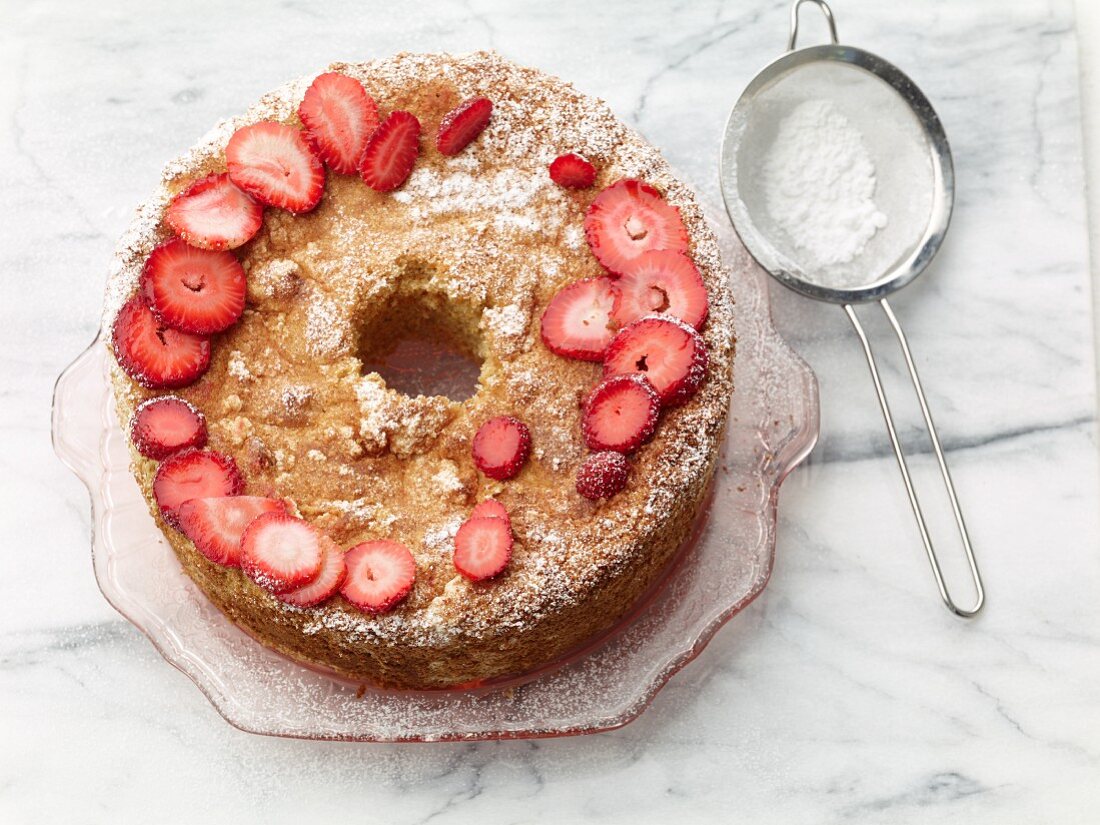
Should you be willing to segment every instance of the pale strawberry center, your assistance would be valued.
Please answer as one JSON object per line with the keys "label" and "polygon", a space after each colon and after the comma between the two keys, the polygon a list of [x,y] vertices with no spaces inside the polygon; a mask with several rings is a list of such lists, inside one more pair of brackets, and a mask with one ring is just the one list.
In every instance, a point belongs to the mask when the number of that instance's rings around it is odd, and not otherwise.
{"label": "pale strawberry center", "polygon": [[647,234],[647,227],[636,215],[631,214],[623,225],[623,228],[631,239],[636,241],[643,240]]}
{"label": "pale strawberry center", "polygon": [[187,289],[193,292],[200,292],[204,287],[204,278],[202,273],[198,272],[187,272],[180,279],[183,286]]}
{"label": "pale strawberry center", "polygon": [[161,440],[166,443],[172,445],[182,444],[191,438],[195,433],[194,422],[184,414],[177,417],[161,417],[155,426]]}
{"label": "pale strawberry center", "polygon": [[589,311],[582,319],[582,323],[585,327],[592,325],[598,325],[602,319],[605,326],[609,316],[607,308],[600,303],[594,302],[589,309]]}
{"label": "pale strawberry center", "polygon": [[670,305],[668,294],[662,288],[655,286],[649,287],[647,296],[649,308],[653,311],[662,312],[668,309]]}

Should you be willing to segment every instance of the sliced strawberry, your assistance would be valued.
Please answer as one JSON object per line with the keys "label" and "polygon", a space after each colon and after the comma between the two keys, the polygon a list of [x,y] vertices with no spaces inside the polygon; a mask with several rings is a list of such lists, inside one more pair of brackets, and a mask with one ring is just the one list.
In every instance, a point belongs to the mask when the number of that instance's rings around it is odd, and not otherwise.
{"label": "sliced strawberry", "polygon": [[234,184],[264,204],[285,209],[296,214],[310,211],[316,207],[323,193],[325,176],[323,164],[310,148],[300,130],[282,123],[263,121],[237,130],[229,140],[225,152],[228,174]]}
{"label": "sliced strawberry", "polygon": [[624,327],[643,316],[655,313],[664,313],[678,318],[697,329],[701,328],[708,314],[708,293],[699,271],[691,260],[683,253],[665,250],[652,250],[643,253],[629,262],[616,283],[616,298],[612,317],[619,327]]}
{"label": "sliced strawberry", "polygon": [[245,483],[233,459],[217,451],[192,449],[174,454],[160,464],[153,479],[153,494],[165,521],[171,526],[179,528],[179,508],[184,502],[198,498],[210,498],[239,495]]}
{"label": "sliced strawberry", "polygon": [[579,494],[591,500],[610,498],[625,487],[629,476],[630,464],[622,453],[611,451],[591,453],[579,468],[576,480],[576,488]]}
{"label": "sliced strawberry", "polygon": [[173,396],[163,396],[147,400],[137,407],[131,419],[129,429],[131,441],[141,455],[159,461],[176,452],[190,448],[200,448],[205,445],[207,438],[207,427],[204,415],[186,400]]}
{"label": "sliced strawberry", "polygon": [[225,330],[240,318],[245,304],[246,278],[242,265],[232,253],[225,251],[212,251],[195,248],[179,239],[173,239],[154,249],[147,260],[140,281],[140,290],[149,306],[162,322],[173,329],[196,334],[208,335]]}
{"label": "sliced strawberry", "polygon": [[582,189],[590,187],[595,181],[597,173],[595,167],[581,155],[573,153],[569,153],[557,157],[549,166],[549,173],[552,180],[559,185],[568,188]]}
{"label": "sliced strawberry", "polygon": [[471,512],[470,518],[500,518],[510,523],[510,518],[508,513],[504,506],[494,499],[486,499],[475,506]]}
{"label": "sliced strawberry", "polygon": [[317,579],[322,568],[324,535],[307,522],[283,512],[268,512],[254,519],[244,531],[241,541],[240,563],[242,571],[259,586],[273,593],[280,594],[303,587]]}
{"label": "sliced strawberry", "polygon": [[181,238],[192,246],[212,250],[234,249],[249,241],[262,226],[263,205],[232,183],[225,173],[212,175],[196,182],[175,197],[167,209],[165,219],[170,228]]}
{"label": "sliced strawberry", "polygon": [[347,571],[344,551],[329,538],[322,535],[321,539],[322,555],[322,563],[320,571],[314,580],[299,588],[275,595],[283,602],[301,608],[311,607],[321,603],[335,595],[345,582]]}
{"label": "sliced strawberry", "polygon": [[619,181],[604,189],[590,204],[584,222],[588,244],[601,264],[614,275],[619,275],[626,271],[627,263],[645,251],[657,249],[687,252],[689,243],[689,237],[677,207],[669,205],[655,188],[639,180],[627,179]]}
{"label": "sliced strawberry", "polygon": [[329,72],[319,75],[307,90],[298,109],[298,115],[304,126],[304,134],[316,155],[327,164],[332,171],[341,174],[356,174],[359,160],[370,136],[379,125],[378,106],[357,80],[342,74]]}
{"label": "sliced strawberry", "polygon": [[523,422],[508,416],[500,416],[491,419],[482,424],[472,441],[472,453],[475,464],[486,476],[498,480],[506,480],[515,476],[526,460],[530,451],[531,441],[529,429]]}
{"label": "sliced strawberry", "polygon": [[339,592],[351,603],[362,610],[371,613],[383,613],[394,607],[409,594],[415,581],[416,565],[410,551],[402,544],[386,540],[374,540],[359,544],[348,550],[345,556],[348,574]]}
{"label": "sliced strawberry", "polygon": [[486,128],[492,115],[493,103],[485,97],[476,97],[467,100],[446,114],[440,123],[436,141],[437,148],[440,153],[450,156],[456,155],[474,140]]}
{"label": "sliced strawberry", "polygon": [[256,518],[269,512],[286,513],[286,504],[278,499],[253,496],[233,495],[204,498],[194,498],[183,502],[178,509],[178,518],[180,529],[202,554],[215,563],[228,566],[239,566],[240,562],[242,537],[245,530]]}
{"label": "sliced strawberry", "polygon": [[582,431],[586,446],[595,451],[610,450],[625,453],[632,452],[649,439],[655,431],[660,410],[660,402],[657,393],[647,378],[637,373],[610,376],[601,382],[586,399],[582,419]]}
{"label": "sliced strawberry", "polygon": [[391,191],[402,185],[410,175],[419,152],[420,124],[416,117],[405,111],[398,110],[391,113],[375,131],[369,139],[359,164],[359,171],[366,185],[378,191]]}
{"label": "sliced strawberry", "polygon": [[696,330],[680,321],[666,316],[647,316],[626,327],[617,334],[608,349],[604,364],[604,377],[622,374],[641,373],[651,382],[664,406],[676,406],[688,400],[698,389],[706,373],[708,359],[704,341]]}
{"label": "sliced strawberry", "polygon": [[512,555],[513,539],[509,523],[499,518],[479,518],[470,518],[462,524],[455,535],[455,549],[453,557],[453,563],[460,574],[473,581],[479,581],[491,578],[502,572],[510,560]]}
{"label": "sliced strawberry", "polygon": [[139,296],[134,296],[119,311],[112,328],[112,346],[116,359],[125,372],[143,386],[154,389],[184,387],[196,381],[208,369],[210,358],[209,338],[171,329],[158,319]]}
{"label": "sliced strawberry", "polygon": [[600,361],[614,335],[611,326],[611,314],[615,301],[613,282],[610,278],[603,277],[577,281],[565,287],[550,301],[541,319],[541,337],[546,346],[552,351],[561,356],[590,361]]}

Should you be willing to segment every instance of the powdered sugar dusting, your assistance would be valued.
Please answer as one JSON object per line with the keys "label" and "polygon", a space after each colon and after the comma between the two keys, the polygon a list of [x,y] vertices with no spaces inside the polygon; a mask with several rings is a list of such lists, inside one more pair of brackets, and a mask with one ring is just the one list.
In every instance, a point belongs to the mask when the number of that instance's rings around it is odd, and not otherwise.
{"label": "powdered sugar dusting", "polygon": [[513,354],[519,351],[527,331],[529,320],[528,314],[518,304],[509,304],[505,306],[486,309],[482,319],[483,326],[492,332],[500,341],[509,354]]}
{"label": "powdered sugar dusting", "polygon": [[448,497],[455,493],[462,493],[466,486],[457,473],[457,467],[452,461],[443,460],[438,471],[431,478],[431,482],[434,488],[441,496]]}
{"label": "powdered sugar dusting", "polygon": [[240,381],[251,381],[254,377],[247,364],[242,353],[235,350],[231,352],[227,368],[230,375]]}
{"label": "powdered sugar dusting", "polygon": [[335,301],[323,295],[316,295],[308,306],[306,337],[311,353],[318,356],[331,356],[339,353],[346,343],[345,331],[348,325]]}

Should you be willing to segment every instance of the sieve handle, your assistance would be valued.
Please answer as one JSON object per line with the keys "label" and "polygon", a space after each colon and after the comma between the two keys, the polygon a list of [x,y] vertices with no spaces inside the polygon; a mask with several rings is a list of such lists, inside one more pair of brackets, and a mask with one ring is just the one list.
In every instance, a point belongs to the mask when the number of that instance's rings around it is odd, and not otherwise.
{"label": "sieve handle", "polygon": [[885,421],[888,433],[903,479],[908,497],[941,598],[949,610],[962,617],[971,617],[979,612],[985,601],[984,589],[968,533],[932,417],[906,337],[887,300],[883,297],[879,302],[895,333],[904,357],[948,495],[970,569],[977,598],[971,608],[957,606],[948,592],[939,563],[897,433],[869,340],[852,306],[846,303],[843,307],[861,342]]}
{"label": "sieve handle", "polygon": [[820,8],[828,24],[831,41],[834,46],[838,44],[838,39],[835,18],[828,4],[823,0],[794,0],[791,8],[790,21],[790,33],[788,41],[787,51],[794,51],[799,31],[799,10],[803,3],[812,3]]}

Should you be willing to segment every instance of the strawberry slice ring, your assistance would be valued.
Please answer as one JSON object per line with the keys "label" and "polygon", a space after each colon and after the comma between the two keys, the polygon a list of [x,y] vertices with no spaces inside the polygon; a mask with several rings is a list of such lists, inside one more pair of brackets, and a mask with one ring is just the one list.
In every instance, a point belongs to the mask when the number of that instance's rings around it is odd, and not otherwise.
{"label": "strawberry slice ring", "polygon": [[619,332],[609,347],[604,364],[604,377],[636,373],[644,375],[656,390],[662,405],[670,407],[682,404],[692,397],[701,385],[706,374],[708,359],[705,342],[694,328],[676,319],[661,315],[651,315],[636,321]]}
{"label": "strawberry slice ring", "polygon": [[229,140],[225,152],[228,175],[235,185],[265,205],[282,208],[296,214],[308,212],[317,206],[323,193],[325,178],[323,165],[314,153],[299,130],[281,123],[263,121],[237,130]]}
{"label": "strawberry slice ring", "polygon": [[586,401],[582,421],[582,431],[586,446],[595,451],[632,452],[651,438],[656,429],[660,408],[660,400],[654,387],[644,375],[637,372],[611,376],[595,388]]}
{"label": "strawberry slice ring", "polygon": [[584,222],[586,236],[590,249],[602,265],[614,276],[624,273],[630,261],[649,250],[688,251],[689,237],[678,208],[667,203],[657,189],[646,183],[632,178],[619,181],[604,189],[590,204]]}
{"label": "strawberry slice ring", "polygon": [[165,221],[175,234],[191,245],[202,249],[217,250],[234,249],[249,241],[262,226],[263,205],[233,184],[228,174],[223,173],[209,176],[194,183],[175,197],[166,211]]}
{"label": "strawberry slice ring", "polygon": [[457,571],[469,580],[477,582],[492,578],[500,574],[508,564],[512,556],[513,539],[509,522],[502,519],[490,517],[475,517],[468,520],[461,525],[455,536],[455,547],[453,562]]}
{"label": "strawberry slice ring", "polygon": [[189,448],[202,448],[206,443],[208,434],[205,416],[186,400],[175,396],[160,396],[147,400],[138,406],[131,418],[129,432],[132,443],[140,454],[154,460],[163,460],[173,453]]}
{"label": "strawberry slice ring", "polygon": [[348,550],[345,556],[347,575],[340,592],[351,603],[365,612],[376,614],[387,612],[407,597],[415,581],[416,565],[410,551],[401,543],[385,540],[376,540],[362,543]]}
{"label": "strawberry slice ring", "polygon": [[612,279],[604,277],[577,281],[563,288],[549,303],[541,318],[540,335],[547,348],[558,355],[588,361],[601,361],[613,337],[611,316],[616,300],[615,286]]}
{"label": "strawberry slice ring", "polygon": [[326,163],[332,171],[341,174],[356,174],[358,162],[370,137],[379,124],[377,103],[367,93],[360,82],[340,73],[329,72],[318,75],[307,90],[298,109],[298,115],[305,128],[305,137],[318,157]]}
{"label": "strawberry slice ring", "polygon": [[207,337],[179,331],[168,327],[152,312],[139,296],[134,296],[119,311],[112,329],[112,346],[118,363],[129,376],[143,386],[152,389],[180,388],[192,384],[205,373],[210,363],[211,353],[210,341]]}
{"label": "strawberry slice ring", "polygon": [[286,512],[286,504],[281,500],[254,496],[235,495],[210,498],[194,498],[183,502],[178,509],[178,514],[181,530],[204,556],[215,563],[232,567],[239,566],[242,536],[248,526],[256,519],[268,512]]}
{"label": "strawberry slice ring", "polygon": [[487,421],[479,428],[472,442],[472,453],[475,464],[488,477],[497,480],[507,480],[517,475],[528,457],[531,445],[530,431],[524,423],[510,416],[498,416]]}
{"label": "strawberry slice ring", "polygon": [[195,248],[179,239],[172,239],[154,249],[146,261],[140,281],[139,288],[148,305],[164,324],[179,331],[202,335],[208,335],[223,331],[233,325],[243,313],[246,293],[246,277],[242,266],[233,253],[225,251],[212,251]]}
{"label": "strawberry slice ring", "polygon": [[294,607],[305,608],[316,606],[334,596],[340,589],[346,579],[347,569],[344,551],[326,536],[321,536],[322,562],[320,571],[314,580],[301,587],[275,595],[279,600]]}
{"label": "strawberry slice ring", "polygon": [[364,182],[375,191],[388,192],[400,187],[409,177],[419,154],[419,142],[421,127],[419,120],[409,112],[399,110],[391,113],[373,133],[367,143],[359,163],[359,172]]}
{"label": "strawberry slice ring", "polygon": [[549,173],[552,180],[560,186],[575,189],[584,189],[590,187],[595,181],[597,174],[595,167],[586,159],[582,156],[574,153],[569,153],[557,157],[549,166]]}
{"label": "strawberry slice ring", "polygon": [[486,499],[475,506],[470,514],[470,519],[482,517],[489,518],[500,518],[510,523],[510,517],[505,507],[498,501],[494,499]]}
{"label": "strawberry slice ring", "polygon": [[192,499],[228,496],[236,496],[243,490],[244,482],[236,464],[232,458],[216,451],[191,449],[173,455],[160,464],[154,477],[152,486],[154,498],[166,523],[173,527],[179,528],[179,510],[182,504]]}
{"label": "strawberry slice ring", "polygon": [[305,521],[281,512],[269,512],[254,520],[245,530],[241,540],[241,569],[259,586],[275,594],[285,593],[303,587],[316,579],[321,571],[323,559],[322,534]]}
{"label": "strawberry slice ring", "polygon": [[584,461],[578,471],[576,481],[577,492],[583,497],[593,501],[609,498],[624,489],[629,478],[630,466],[628,461],[621,452],[611,451],[603,451],[590,454]]}
{"label": "strawberry slice ring", "polygon": [[663,313],[673,316],[698,329],[702,327],[708,313],[709,303],[707,289],[695,264],[681,252],[666,250],[652,250],[642,253],[627,263],[621,275],[615,283],[616,293],[612,317],[621,329],[649,313]]}
{"label": "strawberry slice ring", "polygon": [[440,123],[436,143],[437,149],[442,155],[455,156],[480,135],[489,123],[493,109],[493,103],[485,97],[475,97],[464,102],[444,116]]}

